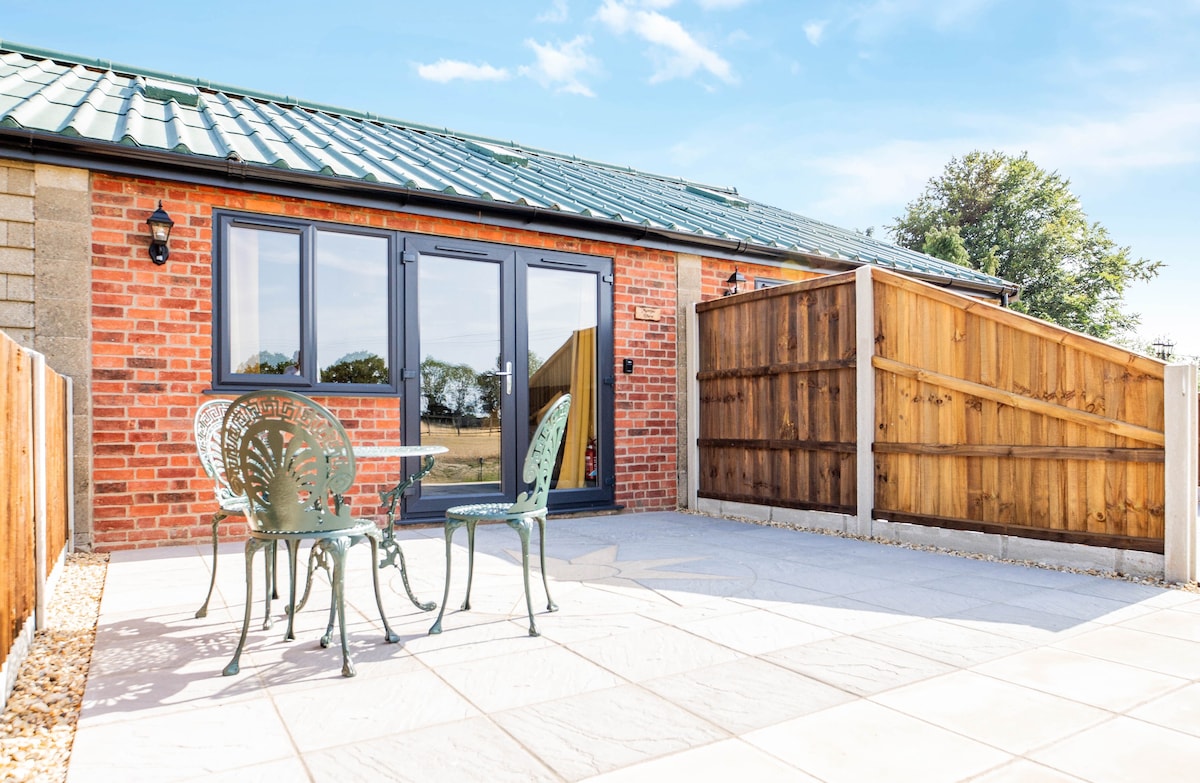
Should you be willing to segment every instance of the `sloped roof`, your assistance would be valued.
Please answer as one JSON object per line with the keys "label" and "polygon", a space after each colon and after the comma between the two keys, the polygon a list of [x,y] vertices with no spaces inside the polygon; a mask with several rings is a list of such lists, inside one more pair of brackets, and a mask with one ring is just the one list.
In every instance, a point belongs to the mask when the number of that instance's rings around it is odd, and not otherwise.
{"label": "sloped roof", "polygon": [[0,133],[9,128],[219,161],[227,161],[482,201],[552,210],[610,224],[641,225],[685,240],[689,237],[722,239],[753,247],[849,262],[864,262],[996,292],[1016,289],[1001,279],[749,199],[731,188],[713,187],[489,139],[243,89],[39,49],[0,41]]}

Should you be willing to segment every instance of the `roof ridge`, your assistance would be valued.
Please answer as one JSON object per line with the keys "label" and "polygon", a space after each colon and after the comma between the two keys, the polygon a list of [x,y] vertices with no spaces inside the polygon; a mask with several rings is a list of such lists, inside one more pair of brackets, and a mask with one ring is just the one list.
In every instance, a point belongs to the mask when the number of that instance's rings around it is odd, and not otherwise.
{"label": "roof ridge", "polygon": [[657,174],[640,170],[628,165],[619,165],[526,145],[513,141],[424,124],[336,105],[306,100],[293,96],[249,89],[234,85],[126,64],[0,39],[0,52],[5,51],[128,76],[158,79],[217,93],[298,108],[418,131],[439,134],[462,140],[505,146],[521,152],[557,158],[620,172],[627,172],[668,182],[695,186],[729,194],[739,195],[734,187],[712,185],[674,176]]}

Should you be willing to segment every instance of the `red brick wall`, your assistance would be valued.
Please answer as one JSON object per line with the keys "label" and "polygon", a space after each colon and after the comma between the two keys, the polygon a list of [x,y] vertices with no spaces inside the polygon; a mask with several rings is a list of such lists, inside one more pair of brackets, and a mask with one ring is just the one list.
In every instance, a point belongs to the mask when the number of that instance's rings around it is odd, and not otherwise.
{"label": "red brick wall", "polygon": [[706,259],[702,271],[702,300],[706,301],[724,296],[730,285],[727,280],[735,271],[740,271],[746,278],[746,282],[739,285],[739,292],[754,291],[755,278],[759,277],[792,282],[824,276],[820,273],[796,269],[786,269],[720,260]]}
{"label": "red brick wall", "polygon": [[[676,303],[674,254],[521,230],[216,188],[93,173],[92,280],[94,542],[100,551],[202,541],[211,534],[212,489],[200,468],[192,440],[192,416],[211,384],[211,249],[213,208],[226,208],[612,257],[614,261],[616,502],[631,510],[674,508],[676,504]],[[399,401],[393,398],[320,398],[345,423],[356,443],[399,443]],[[160,201],[175,222],[167,265],[155,266],[147,256],[148,235],[145,220]],[[374,514],[388,465],[363,461],[352,496],[357,514]],[[634,320],[634,307],[658,308],[661,321]],[[630,376],[619,372],[623,358],[634,358],[637,371]],[[224,523],[229,536],[244,536],[235,523]]]}

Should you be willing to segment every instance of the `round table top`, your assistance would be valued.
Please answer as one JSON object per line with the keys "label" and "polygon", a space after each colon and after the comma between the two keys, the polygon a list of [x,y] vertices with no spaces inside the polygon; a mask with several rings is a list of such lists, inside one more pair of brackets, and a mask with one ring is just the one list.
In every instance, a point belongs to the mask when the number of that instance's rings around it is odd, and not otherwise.
{"label": "round table top", "polygon": [[356,458],[389,457],[418,457],[446,453],[448,448],[440,445],[422,444],[423,445],[399,446],[372,446],[354,447],[353,451]]}

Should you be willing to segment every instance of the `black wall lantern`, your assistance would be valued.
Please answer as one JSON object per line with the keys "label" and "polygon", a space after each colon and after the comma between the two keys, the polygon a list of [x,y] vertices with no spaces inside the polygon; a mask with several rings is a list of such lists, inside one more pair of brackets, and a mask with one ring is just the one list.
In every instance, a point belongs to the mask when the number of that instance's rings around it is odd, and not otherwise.
{"label": "black wall lantern", "polygon": [[735,267],[734,273],[725,281],[730,284],[731,288],[724,293],[725,296],[736,294],[739,292],[739,284],[747,282],[745,276],[741,274],[739,270]]}
{"label": "black wall lantern", "polygon": [[157,209],[148,217],[147,222],[150,227],[152,238],[149,248],[149,256],[156,265],[164,265],[169,256],[168,241],[174,222],[163,208],[160,200]]}

